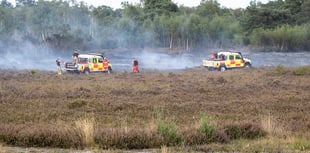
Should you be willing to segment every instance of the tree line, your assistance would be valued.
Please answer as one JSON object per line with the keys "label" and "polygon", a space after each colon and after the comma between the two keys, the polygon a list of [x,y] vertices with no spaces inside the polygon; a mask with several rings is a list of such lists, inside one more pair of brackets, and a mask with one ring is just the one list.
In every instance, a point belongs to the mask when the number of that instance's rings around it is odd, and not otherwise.
{"label": "tree line", "polygon": [[21,42],[28,42],[38,45],[44,45],[57,50],[71,50],[77,48],[81,50],[94,49],[133,48],[163,48],[176,49],[184,51],[191,51],[209,48],[234,48],[246,46],[262,50],[287,51],[310,50],[310,0],[280,0],[270,1],[264,4],[252,0],[246,9],[231,9],[223,7],[215,0],[202,0],[200,4],[196,7],[179,6],[170,0],[140,0],[140,3],[134,4],[127,2],[122,2],[122,9],[116,9],[106,6],[89,6],[82,2],[78,3],[74,0],[16,0],[15,6],[6,0],[2,0],[0,6],[0,46],[18,44]]}

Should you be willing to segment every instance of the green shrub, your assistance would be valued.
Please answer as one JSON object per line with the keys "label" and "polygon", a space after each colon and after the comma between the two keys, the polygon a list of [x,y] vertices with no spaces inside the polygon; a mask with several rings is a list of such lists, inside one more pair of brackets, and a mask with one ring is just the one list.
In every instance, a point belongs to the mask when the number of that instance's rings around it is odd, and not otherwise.
{"label": "green shrub", "polygon": [[214,141],[214,133],[216,128],[215,127],[210,121],[210,118],[206,117],[205,115],[201,115],[200,124],[198,130],[198,131],[203,133],[206,137],[206,142],[210,142]]}
{"label": "green shrub", "polygon": [[291,148],[295,150],[306,151],[310,151],[310,141],[305,139],[297,139],[294,143],[290,145]]}
{"label": "green shrub", "polygon": [[162,137],[164,144],[162,145],[166,145],[168,146],[180,144],[183,140],[182,136],[179,133],[176,127],[176,125],[174,121],[164,121],[162,118],[162,108],[155,108],[154,111],[155,111],[156,119],[156,125],[158,134]]}
{"label": "green shrub", "polygon": [[30,74],[33,75],[37,73],[37,70],[30,70]]}
{"label": "green shrub", "polygon": [[300,66],[302,67],[297,67],[294,72],[295,75],[305,75],[309,73],[309,69],[306,67],[304,67]]}
{"label": "green shrub", "polygon": [[181,143],[183,139],[181,135],[179,134],[175,124],[176,123],[172,121],[168,122],[162,120],[162,119],[158,119],[156,125],[157,123],[157,130],[160,136],[162,136],[165,144],[163,144],[168,146],[181,144]]}
{"label": "green shrub", "polygon": [[308,39],[310,35],[309,30],[309,25],[307,24],[305,25],[300,25],[296,26],[284,25],[277,27],[273,29],[265,29],[261,28],[254,30],[252,34],[251,35],[251,39],[252,45],[261,46],[263,46],[264,50],[265,50],[269,48],[272,50],[279,51],[283,51],[302,50],[306,49],[309,47],[308,43]]}
{"label": "green shrub", "polygon": [[287,72],[287,71],[285,67],[283,65],[279,64],[280,65],[277,65],[275,69],[276,73],[276,74],[280,75],[288,73]]}

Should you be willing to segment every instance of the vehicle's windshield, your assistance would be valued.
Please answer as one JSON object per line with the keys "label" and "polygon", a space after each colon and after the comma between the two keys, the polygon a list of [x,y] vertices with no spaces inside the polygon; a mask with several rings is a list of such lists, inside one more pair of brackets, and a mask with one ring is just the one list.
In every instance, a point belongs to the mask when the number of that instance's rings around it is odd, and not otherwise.
{"label": "vehicle's windshield", "polygon": [[88,59],[86,58],[79,58],[79,62],[84,63],[88,61]]}

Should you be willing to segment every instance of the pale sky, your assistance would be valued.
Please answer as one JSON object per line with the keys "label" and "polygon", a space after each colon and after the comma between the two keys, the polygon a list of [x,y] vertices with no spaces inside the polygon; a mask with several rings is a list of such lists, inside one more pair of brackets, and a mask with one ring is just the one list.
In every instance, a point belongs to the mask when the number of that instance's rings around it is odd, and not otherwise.
{"label": "pale sky", "polygon": [[[123,1],[127,1],[130,3],[135,4],[140,2],[140,0],[76,0],[79,1],[84,1],[86,4],[95,6],[96,7],[102,5],[111,6],[109,7],[116,8],[121,8],[121,2]],[[248,6],[249,6],[251,0],[217,0],[221,5],[222,7],[233,8],[233,9],[238,8],[245,8]],[[179,5],[182,5],[190,7],[194,7],[199,5],[201,0],[171,0],[174,2]],[[267,3],[270,0],[257,0],[257,2]],[[10,2],[14,4],[15,4],[15,0],[7,0]]]}

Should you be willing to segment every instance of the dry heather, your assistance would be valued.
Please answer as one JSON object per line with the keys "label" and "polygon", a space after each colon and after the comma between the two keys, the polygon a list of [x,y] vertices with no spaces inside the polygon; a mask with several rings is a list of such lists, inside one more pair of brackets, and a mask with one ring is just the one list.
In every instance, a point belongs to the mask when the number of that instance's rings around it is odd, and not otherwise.
{"label": "dry heather", "polygon": [[[279,137],[303,137],[310,140],[310,80],[309,69],[274,67],[276,68],[262,68],[235,70],[223,72],[210,72],[200,68],[169,72],[148,71],[137,74],[133,74],[126,72],[116,72],[112,74],[102,74],[80,75],[66,74],[58,77],[55,72],[35,71],[21,71],[1,70],[0,79],[0,140],[7,144],[24,145],[43,139],[52,144],[42,144],[35,142],[41,146],[68,147],[81,148],[88,147],[98,144],[101,148],[118,148],[118,144],[122,148],[148,148],[170,145],[162,141],[166,139],[158,132],[158,112],[165,123],[175,127],[177,131],[176,135],[181,142],[187,144],[203,144],[205,137],[196,131],[203,113],[210,118],[216,127],[213,135],[217,142],[226,142],[235,138],[251,138],[251,131],[258,132],[260,127],[269,135]],[[86,127],[81,125],[85,120],[80,119],[90,119],[92,123]],[[67,142],[67,146],[63,146],[54,142],[54,140]],[[61,137],[66,133],[71,133],[70,139]],[[56,127],[63,132],[56,131],[57,135],[52,129]],[[203,142],[192,142],[194,138]],[[137,140],[137,142],[123,143],[132,140]],[[167,148],[163,147],[161,151],[166,152]],[[49,136],[56,139],[49,141]],[[42,135],[34,135],[35,132]]]}

